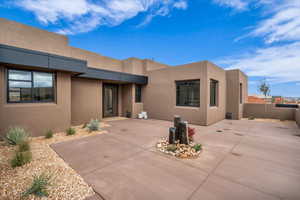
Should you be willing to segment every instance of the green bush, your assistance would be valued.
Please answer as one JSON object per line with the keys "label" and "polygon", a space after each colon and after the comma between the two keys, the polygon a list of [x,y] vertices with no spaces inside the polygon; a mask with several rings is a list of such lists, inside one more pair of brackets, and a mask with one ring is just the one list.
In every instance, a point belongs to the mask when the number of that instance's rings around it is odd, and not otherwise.
{"label": "green bush", "polygon": [[73,128],[71,127],[66,130],[66,135],[74,135],[76,132],[77,131]]}
{"label": "green bush", "polygon": [[13,127],[9,129],[5,137],[5,139],[9,144],[13,145],[17,145],[27,140],[28,139],[28,135],[26,131],[22,128],[17,127]]}
{"label": "green bush", "polygon": [[42,174],[38,176],[36,175],[34,176],[32,184],[30,188],[21,195],[24,197],[25,197],[32,194],[39,197],[47,197],[48,195],[47,187],[50,186],[51,176],[44,173],[42,173]]}
{"label": "green bush", "polygon": [[201,150],[202,150],[202,145],[200,144],[195,144],[193,147],[195,150],[197,152]]}
{"label": "green bush", "polygon": [[95,131],[101,130],[100,129],[100,124],[99,120],[95,119],[95,120],[92,119],[87,125],[87,127],[90,132]]}
{"label": "green bush", "polygon": [[32,159],[32,153],[30,151],[20,152],[17,151],[14,156],[12,160],[11,161],[11,166],[14,168],[19,166],[23,166],[24,164],[29,163]]}
{"label": "green bush", "polygon": [[48,139],[52,138],[54,134],[52,130],[48,130],[45,135],[45,138]]}
{"label": "green bush", "polygon": [[21,152],[29,151],[30,149],[30,145],[28,141],[24,141],[18,145],[18,151]]}

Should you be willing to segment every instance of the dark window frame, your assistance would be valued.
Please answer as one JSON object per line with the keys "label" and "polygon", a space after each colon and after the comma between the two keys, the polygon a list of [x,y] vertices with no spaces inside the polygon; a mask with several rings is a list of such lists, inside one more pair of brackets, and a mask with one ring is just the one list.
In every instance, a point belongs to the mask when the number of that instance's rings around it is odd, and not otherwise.
{"label": "dark window frame", "polygon": [[136,84],[135,87],[135,103],[142,103],[142,85],[138,84]]}
{"label": "dark window frame", "polygon": [[239,87],[240,98],[240,104],[243,104],[243,85],[241,82],[239,86],[240,88]]}
{"label": "dark window frame", "polygon": [[[218,107],[219,89],[219,82],[218,80],[210,79],[210,85],[209,83],[210,87],[210,107]],[[214,94],[212,94],[212,89],[214,85],[214,91],[213,89]],[[215,98],[212,98],[213,97]]]}
{"label": "dark window frame", "polygon": [[[176,106],[185,107],[194,107],[199,108],[200,106],[200,79],[193,79],[189,80],[179,80],[175,81],[176,87]],[[198,99],[198,100],[195,105],[183,104],[179,103],[179,94],[180,96],[178,89],[178,88],[180,85],[189,84],[194,83],[192,82],[197,82],[199,91],[198,92],[198,98],[197,97],[194,99]],[[188,92],[190,92],[189,89]],[[190,95],[186,95],[188,96]],[[189,97],[185,97],[187,98]]]}
{"label": "dark window frame", "polygon": [[[36,103],[56,103],[57,98],[57,88],[56,84],[57,76],[56,72],[52,72],[32,69],[22,69],[10,67],[7,67],[5,71],[6,75],[6,100],[8,104],[17,104]],[[34,94],[33,90],[34,86],[34,81],[33,74],[34,72],[41,73],[47,73],[52,74],[52,82],[53,88],[52,86],[53,94],[53,99],[49,100],[41,101],[34,100],[22,101],[10,101],[9,96],[10,91],[9,82],[10,81],[24,82],[31,83],[31,88],[30,86],[31,94],[31,99],[33,99],[33,94]],[[25,80],[9,79],[9,70],[15,70],[22,71],[26,71],[31,73],[31,80]]]}

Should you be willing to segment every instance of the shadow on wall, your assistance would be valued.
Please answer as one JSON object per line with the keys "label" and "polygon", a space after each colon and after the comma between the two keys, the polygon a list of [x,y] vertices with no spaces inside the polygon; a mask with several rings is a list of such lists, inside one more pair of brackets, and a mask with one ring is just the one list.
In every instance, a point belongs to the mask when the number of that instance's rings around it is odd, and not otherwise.
{"label": "shadow on wall", "polygon": [[295,119],[300,129],[300,109],[297,109],[295,112]]}

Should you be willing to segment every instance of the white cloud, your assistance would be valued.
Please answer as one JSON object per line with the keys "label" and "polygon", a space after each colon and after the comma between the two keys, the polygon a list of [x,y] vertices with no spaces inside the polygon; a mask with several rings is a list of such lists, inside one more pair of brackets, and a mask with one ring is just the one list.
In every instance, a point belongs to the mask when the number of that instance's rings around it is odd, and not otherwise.
{"label": "white cloud", "polygon": [[217,63],[224,65],[231,69],[235,68],[239,68],[245,72],[250,76],[267,77],[269,81],[274,83],[295,82],[300,81],[300,42],[293,43],[281,46],[275,46],[258,49],[256,51],[242,55],[242,56],[227,58],[222,60]]}
{"label": "white cloud", "polygon": [[[258,5],[263,10],[261,22],[253,26],[247,34],[239,37],[236,41],[250,37],[259,37],[265,42],[264,46],[254,51],[245,53],[241,55],[222,59],[219,63],[231,68],[238,68],[246,72],[250,76],[266,77],[273,83],[296,82],[300,82],[300,0],[239,0],[245,4],[245,8],[251,8],[255,9]],[[231,3],[233,9],[242,10],[239,6]],[[236,2],[233,0],[216,0],[222,2]],[[251,5],[256,5],[252,7]]]}
{"label": "white cloud", "polygon": [[188,6],[186,1],[182,0],[174,3],[174,7],[180,9],[185,9],[183,10],[187,9]]}
{"label": "white cloud", "polygon": [[[221,6],[225,6],[230,7],[237,10],[243,11],[247,9],[252,6],[253,8],[262,7],[265,13],[263,18],[255,27],[247,36],[263,37],[266,43],[271,43],[283,41],[287,41],[300,40],[300,0],[213,0],[213,2],[218,4]],[[242,36],[237,39],[237,41],[246,37]]]}
{"label": "white cloud", "polygon": [[266,43],[271,43],[283,41],[287,41],[300,40],[300,0],[286,0],[277,5],[273,5],[268,11],[272,13],[270,17],[268,17],[259,23],[257,27],[252,32],[250,35],[255,36],[263,36]]}
{"label": "white cloud", "polygon": [[113,26],[119,25],[126,20],[134,17],[140,13],[145,13],[149,12],[149,15],[145,18],[148,24],[154,16],[165,16],[169,14],[172,9],[187,9],[187,0],[92,0],[37,0],[21,0],[15,2],[16,5],[26,10],[33,12],[39,21],[45,24],[58,24],[62,21],[67,26],[56,32],[64,34],[73,34],[87,32],[92,30],[102,25]]}
{"label": "white cloud", "polygon": [[247,9],[249,1],[245,0],[213,0],[213,2],[221,6],[229,7],[239,10],[243,10]]}

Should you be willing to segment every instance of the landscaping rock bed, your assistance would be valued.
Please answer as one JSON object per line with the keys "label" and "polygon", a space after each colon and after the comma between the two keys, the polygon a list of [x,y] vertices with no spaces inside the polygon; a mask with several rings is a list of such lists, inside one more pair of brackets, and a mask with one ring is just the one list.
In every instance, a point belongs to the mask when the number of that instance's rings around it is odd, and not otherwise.
{"label": "landscaping rock bed", "polygon": [[[44,173],[50,174],[52,177],[51,184],[48,191],[50,195],[46,199],[57,199],[61,200],[65,199],[72,200],[82,200],[90,196],[94,195],[93,189],[67,164],[53,151],[50,145],[54,143],[69,140],[100,134],[106,133],[106,131],[101,131],[90,132],[86,129],[82,128],[82,126],[73,127],[76,131],[76,135],[67,136],[65,132],[56,133],[51,139],[45,139],[45,137],[37,137],[29,139],[32,153],[32,161],[20,167],[12,168],[10,164],[11,158],[18,147],[9,145],[2,141],[0,143],[0,200],[13,200],[20,199],[23,192],[26,191],[31,184],[33,179],[33,175],[38,175]],[[31,195],[23,199],[37,199],[37,197]],[[102,122],[101,121],[101,127],[110,126]]]}
{"label": "landscaping rock bed", "polygon": [[187,145],[185,144],[179,144],[178,142],[175,144],[169,144],[168,139],[165,138],[161,138],[156,145],[157,150],[160,152],[177,157],[177,158],[181,158],[185,159],[186,158],[190,158],[194,159],[198,157],[202,151],[202,147],[200,144],[196,144],[192,142]]}

